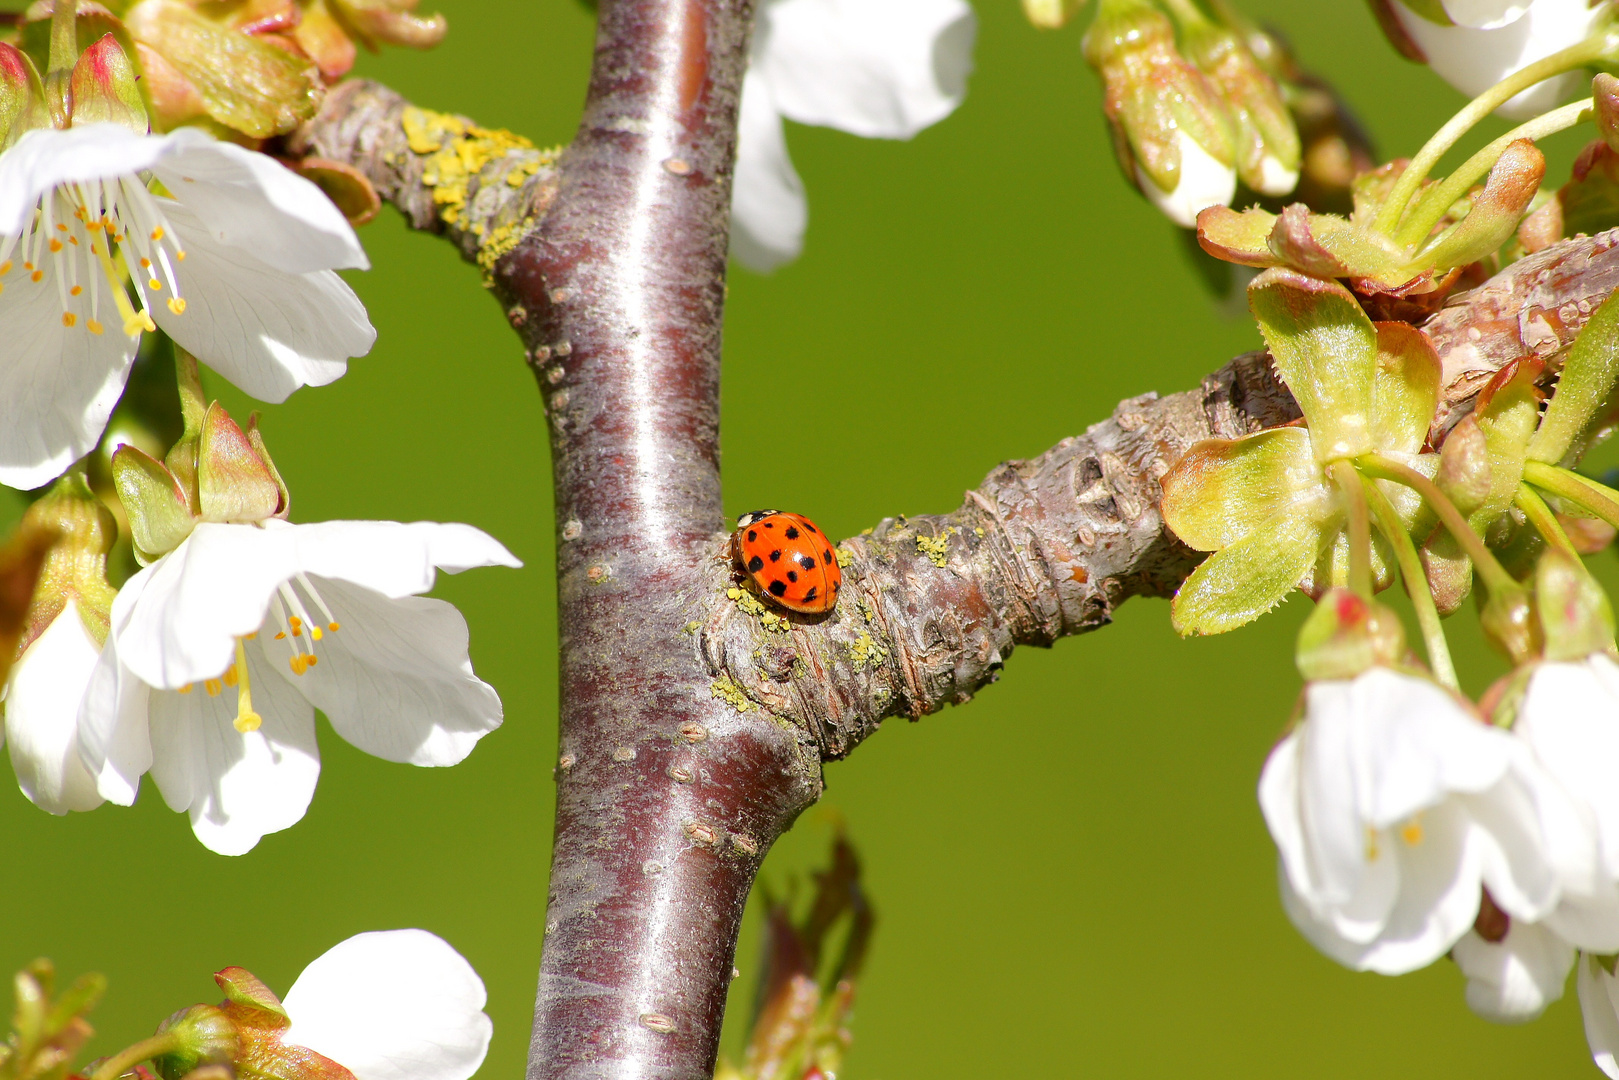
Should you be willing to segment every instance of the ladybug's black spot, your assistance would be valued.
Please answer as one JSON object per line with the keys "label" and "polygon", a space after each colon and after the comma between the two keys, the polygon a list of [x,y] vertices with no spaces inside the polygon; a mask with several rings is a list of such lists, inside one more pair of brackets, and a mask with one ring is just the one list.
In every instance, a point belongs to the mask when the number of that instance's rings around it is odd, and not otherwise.
{"label": "ladybug's black spot", "polygon": [[771,562],[775,562],[779,561],[782,554],[781,549],[776,549],[771,551],[769,557]]}
{"label": "ladybug's black spot", "polygon": [[754,555],[749,560],[747,565],[748,571],[756,573],[762,569],[764,565],[763,560],[758,555]]}
{"label": "ladybug's black spot", "polygon": [[823,559],[825,564],[830,565],[833,560],[833,555],[829,548],[823,551]]}
{"label": "ladybug's black spot", "polygon": [[841,581],[832,581],[832,588],[835,593],[839,591],[841,586]]}
{"label": "ladybug's black spot", "polygon": [[815,559],[811,556],[801,556],[798,563],[806,570],[814,569],[816,565]]}
{"label": "ladybug's black spot", "polygon": [[803,603],[809,603],[815,601],[817,597],[817,587],[811,587],[803,598]]}
{"label": "ladybug's black spot", "polygon": [[767,521],[763,523],[763,527],[769,529],[774,528],[774,522]]}
{"label": "ladybug's black spot", "polygon": [[757,541],[757,530],[750,529],[747,534],[747,541],[752,543]]}
{"label": "ladybug's black spot", "polygon": [[811,533],[815,533],[817,531],[815,527],[812,523],[805,521],[804,524],[805,529]]}
{"label": "ladybug's black spot", "polygon": [[799,536],[799,532],[795,527],[789,526],[786,531],[786,538],[789,540],[796,540]]}
{"label": "ladybug's black spot", "polygon": [[787,576],[789,581],[796,583],[798,580],[798,575],[796,571],[789,570]]}
{"label": "ladybug's black spot", "polygon": [[784,595],[787,590],[787,584],[779,579],[770,583],[768,590],[773,596],[780,597]]}

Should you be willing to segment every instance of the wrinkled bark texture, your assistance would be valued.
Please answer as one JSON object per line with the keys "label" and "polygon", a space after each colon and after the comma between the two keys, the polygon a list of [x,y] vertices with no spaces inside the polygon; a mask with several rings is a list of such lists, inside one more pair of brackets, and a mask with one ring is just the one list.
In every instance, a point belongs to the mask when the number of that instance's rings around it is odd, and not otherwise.
{"label": "wrinkled bark texture", "polygon": [[[1239,356],[1187,392],[1127,399],[1104,421],[1033,460],[1002,463],[952,514],[890,519],[838,545],[846,582],[836,609],[820,618],[775,613],[744,591],[727,555],[716,455],[719,334],[735,107],[749,11],[725,0],[605,2],[590,96],[577,140],[559,161],[487,201],[492,213],[535,218],[532,232],[492,267],[496,293],[525,342],[548,407],[557,493],[562,689],[557,832],[529,1077],[701,1077],[712,1070],[742,904],[766,849],[820,793],[820,762],[847,754],[888,716],[916,717],[969,697],[996,677],[1015,645],[1041,645],[1104,625],[1131,595],[1170,596],[1200,558],[1166,530],[1158,511],[1161,477],[1190,445],[1207,438],[1231,438],[1295,419],[1299,411],[1262,352]],[[1619,231],[1555,244],[1451,302],[1425,326],[1444,362],[1446,392],[1434,430],[1436,438],[1471,408],[1471,399],[1501,365],[1531,353],[1549,359],[1547,379],[1591,311],[1619,285]],[[356,83],[333,97],[299,139],[325,157],[355,164],[420,227],[445,229],[400,123],[404,102],[375,84]],[[481,222],[476,212],[449,231],[472,259]]]}

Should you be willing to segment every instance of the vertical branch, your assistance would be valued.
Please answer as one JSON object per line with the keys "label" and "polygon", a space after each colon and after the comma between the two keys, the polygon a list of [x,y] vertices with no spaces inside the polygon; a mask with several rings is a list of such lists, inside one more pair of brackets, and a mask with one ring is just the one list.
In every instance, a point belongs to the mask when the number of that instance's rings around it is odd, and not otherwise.
{"label": "vertical branch", "polygon": [[715,699],[691,638],[683,633],[723,528],[717,452],[719,354],[730,190],[738,104],[752,10],[750,0],[603,0],[588,100],[579,132],[561,163],[556,196],[538,229],[496,267],[496,284],[529,349],[551,422],[557,521],[562,697],[556,834],[529,1077],[707,1077],[712,1071],[739,923],[749,887],[768,846],[820,792],[819,753],[796,732]]}

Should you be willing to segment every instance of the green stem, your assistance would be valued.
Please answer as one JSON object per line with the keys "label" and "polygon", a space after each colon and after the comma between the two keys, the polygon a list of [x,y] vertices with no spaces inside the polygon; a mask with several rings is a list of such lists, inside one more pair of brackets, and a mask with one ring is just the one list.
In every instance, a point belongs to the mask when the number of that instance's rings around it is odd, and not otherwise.
{"label": "green stem", "polygon": [[1610,525],[1619,528],[1619,492],[1570,470],[1535,461],[1530,461],[1525,464],[1524,479],[1533,485],[1579,505]]}
{"label": "green stem", "polygon": [[106,1059],[94,1072],[89,1080],[115,1080],[139,1064],[171,1052],[179,1047],[179,1036],[171,1030],[147,1038]]}
{"label": "green stem", "polygon": [[1365,481],[1365,495],[1380,530],[1393,548],[1424,639],[1424,647],[1430,669],[1441,683],[1458,691],[1460,687],[1436,605],[1416,548],[1393,506],[1375,482]]}
{"label": "green stem", "polygon": [[76,0],[55,3],[52,16],[47,73],[53,73],[72,70],[79,56],[76,31]]}
{"label": "green stem", "polygon": [[1474,99],[1432,136],[1402,173],[1374,222],[1374,229],[1393,237],[1407,204],[1439,160],[1466,132],[1510,98],[1548,78],[1593,62],[1603,55],[1607,43],[1605,35],[1598,34],[1525,67],[1504,79]]}
{"label": "green stem", "polygon": [[1540,496],[1527,484],[1520,484],[1514,503],[1523,511],[1530,522],[1546,541],[1578,560],[1580,555],[1556,518],[1555,514]]}
{"label": "green stem", "polygon": [[1592,116],[1593,100],[1588,98],[1550,111],[1525,123],[1494,140],[1472,156],[1442,182],[1423,195],[1409,214],[1396,239],[1402,245],[1411,246],[1422,242],[1454,203],[1465,195],[1477,180],[1487,174],[1508,146],[1520,139],[1536,140],[1576,125]]}
{"label": "green stem", "polygon": [[1506,571],[1453,503],[1430,479],[1404,464],[1377,454],[1368,454],[1356,459],[1356,465],[1362,472],[1375,478],[1392,480],[1415,490],[1430,504],[1445,526],[1472,560],[1492,593],[1508,594],[1520,586]]}
{"label": "green stem", "polygon": [[1184,29],[1201,29],[1210,28],[1212,24],[1202,12],[1189,0],[1164,0],[1164,4],[1175,21]]}
{"label": "green stem", "polygon": [[1332,476],[1347,502],[1349,561],[1349,586],[1352,591],[1369,601],[1373,595],[1371,567],[1371,548],[1369,516],[1364,486],[1353,465],[1347,459],[1331,463]]}

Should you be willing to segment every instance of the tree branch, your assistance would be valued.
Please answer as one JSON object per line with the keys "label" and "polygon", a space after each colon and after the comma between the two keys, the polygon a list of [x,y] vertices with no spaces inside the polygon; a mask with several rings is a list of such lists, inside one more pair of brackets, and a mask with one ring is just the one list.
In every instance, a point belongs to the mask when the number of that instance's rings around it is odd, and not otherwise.
{"label": "tree branch", "polygon": [[[889,716],[926,714],[992,683],[1015,645],[1041,645],[1104,625],[1131,595],[1170,596],[1200,558],[1167,532],[1157,510],[1162,474],[1197,440],[1240,436],[1299,416],[1262,352],[1239,356],[1192,391],[1122,401],[1110,418],[1031,461],[1001,464],[954,514],[892,519],[838,545],[847,583],[835,611],[817,618],[775,614],[741,590],[727,554],[716,457],[719,335],[735,107],[749,12],[719,0],[605,2],[589,101],[577,140],[561,159],[511,183],[513,157],[480,169],[456,222],[446,224],[426,140],[405,132],[405,102],[380,86],[356,82],[334,94],[295,145],[360,168],[417,226],[447,233],[468,258],[489,264],[487,238],[501,223],[534,221],[520,246],[492,264],[495,289],[525,341],[549,409],[557,498],[562,666],[558,823],[529,1077],[699,1077],[711,1072],[739,921],[749,886],[769,844],[820,794],[820,761],[845,755]],[[1495,369],[1531,352],[1556,362],[1590,314],[1619,284],[1619,230],[1553,245],[1453,301],[1425,326],[1444,362],[1446,389],[1434,432],[1459,420]]]}

